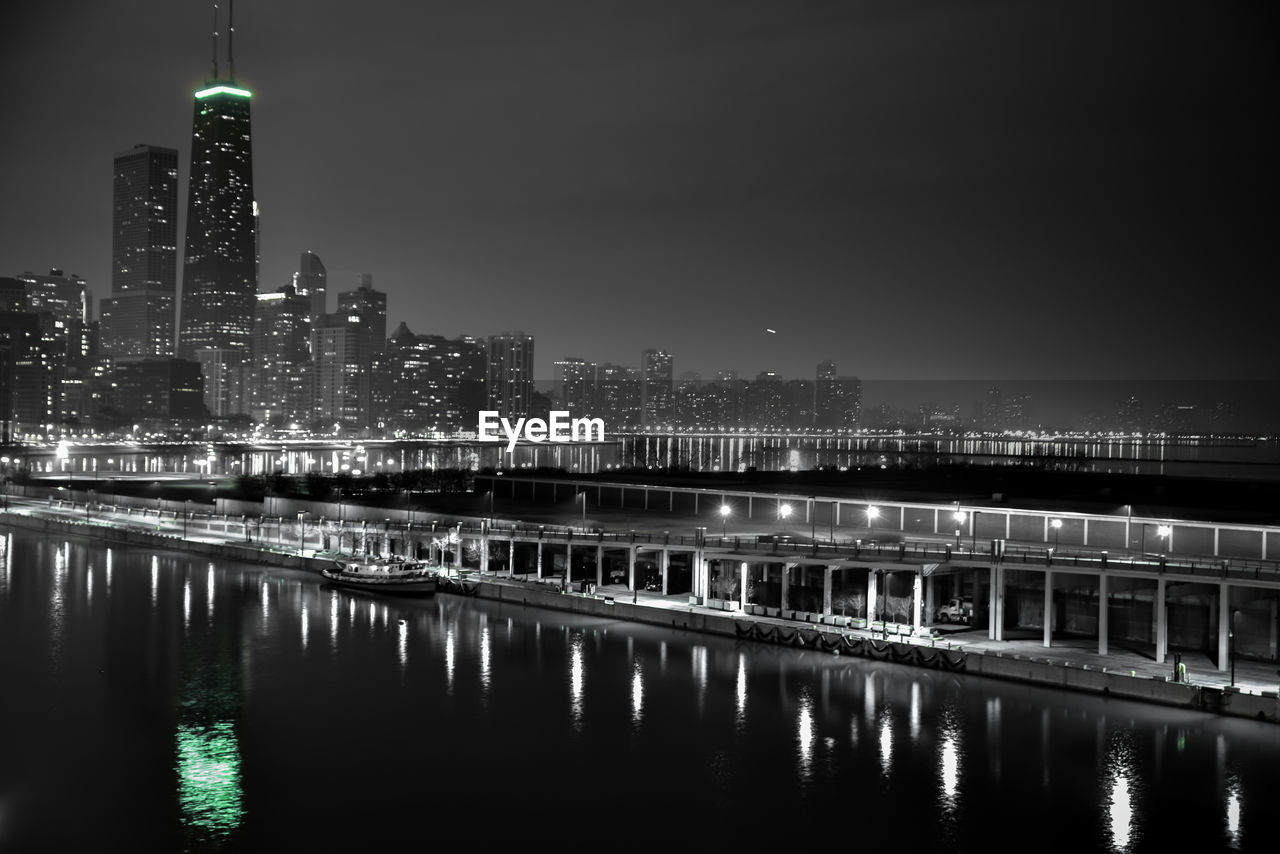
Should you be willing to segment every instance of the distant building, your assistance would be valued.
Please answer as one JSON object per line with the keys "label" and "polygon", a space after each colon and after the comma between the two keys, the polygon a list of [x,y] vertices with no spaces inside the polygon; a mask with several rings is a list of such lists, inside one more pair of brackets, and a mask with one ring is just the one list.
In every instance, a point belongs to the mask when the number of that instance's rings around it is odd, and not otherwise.
{"label": "distant building", "polygon": [[522,417],[530,414],[534,382],[534,337],[520,332],[507,332],[500,335],[491,336],[488,341],[487,382],[487,408],[508,417]]}
{"label": "distant building", "polygon": [[171,356],[175,353],[176,314],[178,170],[178,151],[144,144],[115,155],[113,174],[113,227],[111,297],[101,300],[102,346],[105,353],[114,356]]}
{"label": "distant building", "polygon": [[372,393],[375,360],[381,365],[382,361],[378,356],[384,353],[387,345],[386,327],[387,319],[387,295],[373,288],[371,274],[365,273],[360,276],[359,285],[355,290],[339,293],[337,315],[345,318],[352,337],[351,345],[356,349],[350,354],[358,368],[356,384],[357,392],[357,407],[361,417],[356,420],[360,426],[370,426],[374,412]]}
{"label": "distant building", "polygon": [[593,417],[600,417],[604,422],[607,435],[617,432],[638,429],[641,425],[641,376],[637,368],[601,362],[596,369],[596,397],[593,408]]}
{"label": "distant building", "polygon": [[[181,303],[181,327],[178,354],[192,360],[200,350],[216,352],[216,358],[207,355],[199,361],[229,368],[236,360],[231,354],[240,353],[239,365],[249,362],[252,348],[252,328],[258,284],[257,216],[253,177],[250,110],[251,93],[230,80],[219,80],[215,78],[195,93]],[[222,377],[205,377],[206,399],[227,384]]]}
{"label": "distant building", "polygon": [[310,302],[310,319],[313,320],[327,314],[327,270],[318,255],[308,251],[301,254],[298,271],[293,275],[293,285],[297,296],[307,298]]}
{"label": "distant building", "polygon": [[[30,312],[0,311],[0,430],[6,443],[25,435],[43,434],[47,425],[55,422],[59,366],[57,354],[50,351],[50,342],[43,329],[41,315]],[[46,312],[45,319],[52,318]]]}
{"label": "distant building", "polygon": [[207,415],[204,403],[203,374],[201,363],[169,357],[128,357],[117,360],[112,377],[112,404],[122,413],[141,423],[191,424],[201,422]]}
{"label": "distant building", "polygon": [[595,363],[578,357],[566,357],[554,363],[556,397],[558,404],[578,417],[590,415],[594,406],[597,367]]}
{"label": "distant building", "polygon": [[641,426],[647,428],[669,426],[673,419],[673,359],[670,353],[655,349],[642,350],[641,369],[642,374],[641,397]]}
{"label": "distant building", "polygon": [[200,348],[195,351],[195,361],[199,363],[203,372],[203,396],[206,409],[212,417],[223,418],[246,413],[249,408],[249,390],[252,368],[250,354],[240,349],[222,348]]}
{"label": "distant building", "polygon": [[813,427],[825,431],[853,431],[860,425],[861,383],[857,377],[839,377],[835,362],[825,361],[818,364],[813,399]]}
{"label": "distant building", "polygon": [[360,328],[358,322],[352,322],[349,315],[338,313],[323,316],[312,326],[311,337],[312,374],[311,379],[311,412],[313,419],[324,423],[327,432],[329,425],[341,424],[351,428],[362,426],[369,411],[361,408],[362,374],[368,355],[367,331]]}
{"label": "distant building", "polygon": [[287,285],[274,292],[258,294],[255,313],[250,410],[255,419],[307,424],[311,421],[311,403],[307,372],[310,360],[312,303],[310,296],[298,295],[292,285]]}
{"label": "distant building", "polygon": [[475,431],[478,411],[483,408],[487,358],[486,347],[474,338],[449,339],[435,335],[416,335],[403,322],[387,341],[386,358],[387,387],[385,420],[389,428],[411,432],[437,432],[450,433],[462,430]]}

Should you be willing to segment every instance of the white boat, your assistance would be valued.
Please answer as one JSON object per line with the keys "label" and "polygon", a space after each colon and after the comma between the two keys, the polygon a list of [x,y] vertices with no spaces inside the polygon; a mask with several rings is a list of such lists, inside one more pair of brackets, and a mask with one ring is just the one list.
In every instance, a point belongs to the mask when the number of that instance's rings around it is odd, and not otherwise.
{"label": "white boat", "polygon": [[321,571],[322,576],[338,586],[397,595],[429,595],[435,593],[438,586],[437,567],[425,561],[407,559],[382,558],[363,561],[345,561],[333,569],[325,569]]}

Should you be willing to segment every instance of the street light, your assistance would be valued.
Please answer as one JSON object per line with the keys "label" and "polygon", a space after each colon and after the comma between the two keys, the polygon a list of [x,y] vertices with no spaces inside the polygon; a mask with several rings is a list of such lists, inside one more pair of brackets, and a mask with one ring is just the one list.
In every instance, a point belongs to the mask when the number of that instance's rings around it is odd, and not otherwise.
{"label": "street light", "polygon": [[1055,543],[1054,550],[1056,552],[1058,551],[1059,541],[1059,532],[1063,524],[1061,519],[1055,519],[1057,518],[1051,520],[1050,525],[1054,530]]}
{"label": "street light", "polygon": [[961,529],[967,518],[967,513],[961,510],[957,510],[954,515],[955,525],[955,538],[956,542],[955,545],[957,549],[960,547]]}
{"label": "street light", "polygon": [[785,521],[789,519],[793,512],[793,507],[789,504],[780,504],[778,510],[778,519]]}
{"label": "street light", "polygon": [[1167,554],[1168,551],[1168,544],[1171,539],[1172,529],[1170,525],[1159,525],[1156,532],[1163,542],[1162,547]]}
{"label": "street light", "polygon": [[725,503],[720,506],[719,511],[722,518],[722,540],[727,536],[727,519],[732,511],[730,506],[726,503]]}

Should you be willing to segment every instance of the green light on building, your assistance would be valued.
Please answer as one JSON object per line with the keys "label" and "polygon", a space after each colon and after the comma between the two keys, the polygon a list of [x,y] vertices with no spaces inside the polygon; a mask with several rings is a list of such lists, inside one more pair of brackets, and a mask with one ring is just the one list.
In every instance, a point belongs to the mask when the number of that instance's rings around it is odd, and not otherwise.
{"label": "green light on building", "polygon": [[207,727],[180,725],[177,732],[177,747],[178,797],[184,826],[213,836],[227,836],[241,824],[244,814],[239,751],[232,721],[222,721]]}
{"label": "green light on building", "polygon": [[195,99],[202,99],[217,94],[228,94],[247,98],[251,97],[251,91],[226,85],[217,85],[195,92]]}

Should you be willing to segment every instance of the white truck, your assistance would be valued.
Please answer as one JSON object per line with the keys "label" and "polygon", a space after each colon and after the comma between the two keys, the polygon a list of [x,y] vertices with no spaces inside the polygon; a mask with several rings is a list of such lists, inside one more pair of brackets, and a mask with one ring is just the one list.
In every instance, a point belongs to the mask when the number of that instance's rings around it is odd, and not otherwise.
{"label": "white truck", "polygon": [[973,614],[973,603],[971,599],[952,598],[944,605],[935,611],[935,620],[940,623],[948,623],[952,622],[970,624]]}

